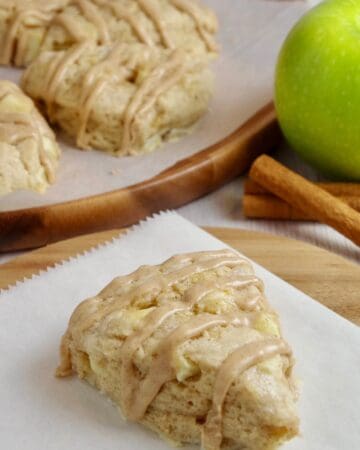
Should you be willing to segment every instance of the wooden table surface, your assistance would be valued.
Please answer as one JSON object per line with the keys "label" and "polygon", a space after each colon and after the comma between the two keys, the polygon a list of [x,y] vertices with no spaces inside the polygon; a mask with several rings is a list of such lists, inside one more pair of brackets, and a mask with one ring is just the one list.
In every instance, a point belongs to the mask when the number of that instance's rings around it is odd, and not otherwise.
{"label": "wooden table surface", "polygon": [[[255,232],[226,228],[206,228],[207,231],[260,264],[272,272],[349,320],[360,325],[360,267],[336,255],[324,250],[302,242],[278,236]],[[23,255],[5,264],[0,267],[0,288],[4,288],[18,281],[37,273],[41,270],[107,241],[123,232],[119,230],[113,230],[84,236],[60,242]]]}

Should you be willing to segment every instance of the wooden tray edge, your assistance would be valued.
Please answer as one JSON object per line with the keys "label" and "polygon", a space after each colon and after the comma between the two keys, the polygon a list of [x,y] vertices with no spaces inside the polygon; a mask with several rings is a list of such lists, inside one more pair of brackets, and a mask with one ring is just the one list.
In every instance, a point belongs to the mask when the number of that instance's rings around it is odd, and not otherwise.
{"label": "wooden tray edge", "polygon": [[282,139],[273,104],[269,103],[231,134],[219,142],[196,154],[179,162],[170,168],[150,179],[126,188],[77,200],[46,206],[0,213],[0,252],[34,248],[83,234],[110,229],[127,227],[152,214],[161,210],[179,207],[212,191],[246,171],[253,160],[260,154],[272,150]]}

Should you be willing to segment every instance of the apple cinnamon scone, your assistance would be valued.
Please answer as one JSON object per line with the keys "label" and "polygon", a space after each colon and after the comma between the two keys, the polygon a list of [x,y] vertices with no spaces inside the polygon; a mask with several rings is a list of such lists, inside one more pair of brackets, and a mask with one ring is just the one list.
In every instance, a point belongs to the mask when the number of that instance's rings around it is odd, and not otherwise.
{"label": "apple cinnamon scone", "polygon": [[38,55],[48,29],[55,15],[65,7],[69,0],[0,0],[0,64],[7,65],[26,66]]}
{"label": "apple cinnamon scone", "polygon": [[199,57],[195,60],[179,49],[169,50],[138,44],[117,44],[110,46],[98,46],[89,42],[83,42],[66,51],[52,52],[43,52],[25,71],[22,81],[23,90],[34,99],[53,124],[57,124],[71,136],[76,138],[78,147],[85,149],[94,148],[118,155],[128,155],[152,151],[166,141],[176,139],[192,130],[193,126],[207,110],[212,91],[213,77],[206,60]]}
{"label": "apple cinnamon scone", "polygon": [[32,100],[25,95],[16,85],[9,81],[0,80],[0,195],[21,189],[28,189],[40,192],[45,191],[49,184],[54,182],[60,154],[60,150],[56,142],[55,135],[36,108]]}
{"label": "apple cinnamon scone", "polygon": [[100,45],[108,45],[115,42],[130,43],[141,43],[151,46],[159,46],[170,49],[181,48],[193,53],[201,53],[214,56],[217,52],[217,47],[214,37],[218,26],[215,14],[196,0],[71,0],[53,20],[47,32],[42,45],[42,50],[60,50],[67,49],[73,45],[89,39]]}
{"label": "apple cinnamon scone", "polygon": [[296,390],[292,375],[293,358],[289,345],[283,340],[277,315],[270,307],[264,295],[262,282],[255,275],[249,262],[231,250],[222,250],[178,255],[157,266],[142,266],[132,274],[116,278],[95,297],[84,301],[74,311],[61,344],[61,363],[57,370],[58,377],[66,377],[74,372],[111,398],[127,419],[142,423],[177,445],[202,443],[204,450],[232,449],[271,450],[298,434],[299,422],[295,408]]}

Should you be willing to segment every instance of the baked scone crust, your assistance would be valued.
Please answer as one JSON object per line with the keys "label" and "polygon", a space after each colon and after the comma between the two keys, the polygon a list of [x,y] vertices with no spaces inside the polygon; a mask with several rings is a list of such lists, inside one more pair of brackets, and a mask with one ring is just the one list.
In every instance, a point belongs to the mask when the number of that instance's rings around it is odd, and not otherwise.
{"label": "baked scone crust", "polygon": [[56,14],[64,8],[69,0],[0,0],[0,64],[7,65],[13,65],[21,67],[27,65],[38,55],[49,27]]}
{"label": "baked scone crust", "polygon": [[26,66],[32,62],[41,51],[49,51],[66,50],[79,43],[90,40],[99,45],[110,45],[115,42],[130,43],[138,43],[172,49],[181,48],[188,52],[198,53],[212,57],[216,56],[218,49],[214,37],[218,26],[215,14],[207,8],[192,0],[0,0],[0,64],[7,65]]}
{"label": "baked scone crust", "polygon": [[1,80],[0,85],[0,195],[21,189],[28,189],[43,193],[49,185],[54,182],[60,154],[60,150],[56,142],[54,134],[31,100],[13,82]]}
{"label": "baked scone crust", "polygon": [[270,307],[264,295],[262,282],[255,276],[250,263],[231,250],[178,255],[158,266],[143,266],[130,275],[118,277],[96,296],[81,303],[73,313],[61,345],[61,363],[57,371],[57,376],[67,376],[74,372],[109,396],[120,408],[123,415],[130,420],[139,421],[177,445],[202,443],[204,450],[217,450],[221,448],[238,448],[270,450],[298,433],[298,420],[295,407],[296,392],[291,374],[293,362],[290,348],[282,338],[277,315]]}
{"label": "baked scone crust", "polygon": [[218,50],[214,37],[218,26],[216,17],[214,13],[194,0],[71,0],[54,19],[48,30],[42,46],[42,50],[57,50],[66,49],[75,44],[90,39],[100,45],[108,45],[115,42],[130,43],[139,43],[171,49],[181,48],[189,52],[206,54],[214,56]]}
{"label": "baked scone crust", "polygon": [[76,138],[78,147],[86,149],[94,148],[110,152],[116,155],[130,155],[152,151],[165,141],[174,140],[191,131],[193,125],[207,110],[213,87],[213,78],[206,59],[198,58],[194,60],[179,49],[169,50],[138,44],[118,44],[111,46],[97,46],[86,41],[64,52],[43,52],[25,71],[22,81],[23,90],[36,101],[52,123],[60,125],[68,134]]}

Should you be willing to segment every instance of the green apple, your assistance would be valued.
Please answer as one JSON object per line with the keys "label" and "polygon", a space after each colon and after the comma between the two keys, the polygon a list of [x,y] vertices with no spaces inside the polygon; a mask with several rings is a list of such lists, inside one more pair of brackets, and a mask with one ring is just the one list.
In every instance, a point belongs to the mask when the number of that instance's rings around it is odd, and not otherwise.
{"label": "green apple", "polygon": [[325,173],[337,178],[360,180],[360,0],[326,0],[305,14],[290,32],[279,55],[276,72],[275,95],[275,105],[282,130],[290,144],[305,160]]}

